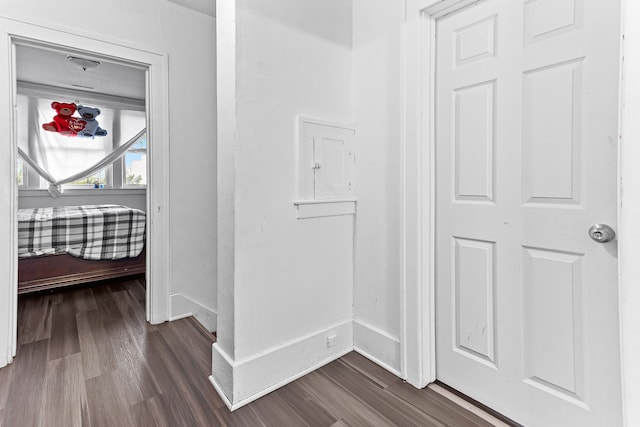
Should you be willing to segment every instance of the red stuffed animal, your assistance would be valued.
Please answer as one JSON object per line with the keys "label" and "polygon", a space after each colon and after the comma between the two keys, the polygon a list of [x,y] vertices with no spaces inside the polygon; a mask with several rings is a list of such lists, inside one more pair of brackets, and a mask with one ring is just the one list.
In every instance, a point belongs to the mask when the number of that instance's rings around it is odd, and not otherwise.
{"label": "red stuffed animal", "polygon": [[52,102],[51,107],[56,110],[58,114],[54,116],[53,121],[42,125],[43,129],[48,131],[55,132],[68,136],[76,136],[78,132],[82,131],[86,124],[86,122],[76,117],[72,117],[76,110],[77,106],[73,103],[68,103]]}

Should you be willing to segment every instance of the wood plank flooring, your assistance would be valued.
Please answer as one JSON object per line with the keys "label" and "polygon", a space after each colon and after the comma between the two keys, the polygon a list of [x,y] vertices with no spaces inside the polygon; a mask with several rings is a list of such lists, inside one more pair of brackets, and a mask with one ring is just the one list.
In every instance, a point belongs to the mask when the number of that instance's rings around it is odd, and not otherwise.
{"label": "wood plank flooring", "polygon": [[432,389],[417,390],[356,353],[351,353],[256,401],[231,413],[225,406],[208,381],[211,367],[211,345],[216,339],[191,318],[155,326],[145,322],[144,287],[142,281],[129,279],[90,287],[75,288],[54,293],[22,296],[19,301],[18,353],[13,363],[0,371],[0,425],[8,427],[48,426],[251,426],[394,426],[474,427],[494,425],[451,401]]}

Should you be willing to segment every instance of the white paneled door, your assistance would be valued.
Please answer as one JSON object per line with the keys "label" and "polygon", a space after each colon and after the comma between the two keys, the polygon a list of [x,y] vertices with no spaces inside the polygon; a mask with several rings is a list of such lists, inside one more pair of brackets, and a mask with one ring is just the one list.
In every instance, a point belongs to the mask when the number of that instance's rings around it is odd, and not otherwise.
{"label": "white paneled door", "polygon": [[616,241],[601,244],[588,237],[590,225],[604,223],[616,229],[616,200],[620,14],[620,0],[486,0],[437,20],[436,95],[436,248],[437,378],[526,426],[620,426],[621,414]]}

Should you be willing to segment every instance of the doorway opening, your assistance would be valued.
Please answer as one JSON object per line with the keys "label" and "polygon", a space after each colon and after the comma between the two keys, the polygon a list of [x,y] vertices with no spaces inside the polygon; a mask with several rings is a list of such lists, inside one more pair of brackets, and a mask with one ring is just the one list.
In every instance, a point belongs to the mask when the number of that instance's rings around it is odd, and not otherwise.
{"label": "doorway opening", "polygon": [[[0,215],[8,220],[6,230],[9,237],[0,246],[7,278],[0,290],[4,301],[0,319],[0,367],[11,362],[17,351],[18,305],[18,208],[36,205],[39,198],[46,198],[45,193],[59,193],[49,208],[61,206],[82,197],[107,195],[113,204],[133,204],[145,217],[140,227],[144,250],[140,256],[145,263],[141,270],[146,286],[142,300],[145,305],[146,321],[155,324],[169,320],[169,240],[168,93],[167,59],[165,54],[142,50],[11,20],[1,19],[4,27],[5,48],[0,49],[0,61],[9,72],[0,74],[0,91],[6,93],[9,102],[0,107],[3,119],[1,130],[7,137],[3,153],[12,161],[0,165],[0,175],[5,177],[7,195]],[[56,155],[65,157],[65,141],[71,147],[85,146],[85,154],[76,149],[74,156],[89,158],[101,149],[106,156],[110,148],[128,138],[133,142],[125,151],[118,166],[111,159],[89,174],[77,176],[60,166],[55,175],[49,172],[55,162],[44,164],[41,171],[34,172],[41,159],[26,167],[17,159],[22,148],[19,143],[21,132],[20,128],[21,101],[38,112],[38,101],[50,108],[47,119],[37,118],[38,124],[30,128],[43,133],[55,133],[41,125],[55,126],[57,113],[52,107],[54,102],[74,103],[76,98],[86,106],[100,109],[99,126],[84,126],[94,134],[86,136],[62,136]],[[76,74],[92,73],[91,64],[99,62],[99,66],[136,74],[138,95],[131,97],[125,93],[92,91],[91,85],[79,78],[64,85],[64,73],[52,74],[50,82],[27,81],[38,73],[28,66],[37,67],[38,62],[26,63],[27,69],[23,69],[19,61],[32,55],[59,55],[62,62],[79,67]],[[146,134],[126,130],[132,121],[116,120],[116,116],[138,119],[136,127],[146,128]],[[72,125],[95,118],[75,116]],[[99,139],[107,139],[101,129],[111,136],[111,145]],[[30,183],[39,188],[17,188]],[[129,244],[128,250],[134,254],[136,244]],[[20,200],[20,190],[26,191],[24,199]],[[30,131],[27,124],[27,150]],[[139,172],[146,169],[146,178]],[[108,251],[99,251],[102,258]],[[17,178],[21,172],[23,182]],[[75,58],[76,65],[68,57]]]}
{"label": "doorway opening", "polygon": [[[28,294],[41,291],[57,292],[53,300],[64,298],[64,290],[87,284],[100,285],[106,281],[132,279],[143,288],[135,295],[144,295],[146,268],[146,225],[148,152],[146,100],[146,78],[147,68],[83,52],[20,41],[15,42],[16,73],[15,123],[18,151],[16,169],[18,204],[18,328],[29,323],[30,316],[42,316],[30,310]],[[25,343],[25,336],[18,330],[18,345]]]}

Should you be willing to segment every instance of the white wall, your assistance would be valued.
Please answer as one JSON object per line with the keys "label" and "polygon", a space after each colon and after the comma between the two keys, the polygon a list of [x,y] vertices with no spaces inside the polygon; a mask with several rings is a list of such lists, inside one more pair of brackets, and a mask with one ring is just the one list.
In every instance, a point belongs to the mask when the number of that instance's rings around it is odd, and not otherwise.
{"label": "white wall", "polygon": [[395,0],[353,0],[353,98],[357,137],[357,191],[358,201],[354,296],[354,340],[356,349],[395,372],[400,372],[400,304],[402,228],[402,179],[403,175],[402,118],[402,29],[404,4]]}
{"label": "white wall", "polygon": [[[218,168],[217,192],[218,200],[218,231],[217,284],[226,284],[218,287],[218,306],[224,308],[218,312],[218,346],[223,349],[230,358],[235,359],[235,318],[234,314],[235,242],[235,160],[236,134],[236,11],[235,2],[229,1],[216,1],[217,80],[218,154],[217,160]],[[232,387],[231,378],[226,378],[227,386]]]}
{"label": "white wall", "polygon": [[[235,7],[219,4],[216,15],[221,27],[228,28],[227,35],[235,38],[235,52],[223,56],[235,63],[235,96],[219,107],[223,112],[234,111],[235,132],[220,132],[221,151],[228,155],[228,169],[220,169],[221,179],[233,185],[232,209],[222,207],[229,223],[234,223],[234,233],[220,235],[221,260],[225,260],[226,281],[220,281],[220,292],[229,300],[219,306],[221,320],[233,311],[233,327],[219,324],[220,342],[214,346],[213,382],[232,405],[237,406],[251,400],[272,387],[289,381],[309,369],[331,360],[352,348],[353,216],[345,216],[297,220],[295,207],[296,119],[298,115],[345,123],[352,123],[351,83],[352,63],[351,2],[343,0],[262,0],[235,0]],[[338,334],[336,347],[326,348],[326,336],[334,332]],[[234,66],[220,62],[221,69]]]}
{"label": "white wall", "polygon": [[172,298],[172,316],[177,317],[191,313],[211,331],[216,330],[217,294],[216,279],[217,240],[216,197],[217,174],[216,163],[216,49],[215,18],[169,3],[163,3],[161,24],[164,29],[164,46],[169,55],[169,66],[170,80],[169,95],[171,122],[170,128],[171,148],[170,164],[171,170],[171,210]]}
{"label": "white wall", "polygon": [[[170,187],[171,290],[177,299],[172,316],[177,317],[194,312],[211,327],[215,327],[215,312],[217,305],[216,278],[216,150],[215,35],[215,19],[208,15],[194,11],[164,0],[116,0],[92,4],[91,8],[93,19],[79,19],[77,14],[69,13],[69,9],[44,0],[23,0],[19,2],[0,2],[0,16],[84,36],[88,39],[104,40],[130,47],[168,54],[169,65],[170,165]],[[8,208],[8,197],[3,197],[0,211]],[[6,93],[0,98],[9,99]]]}

